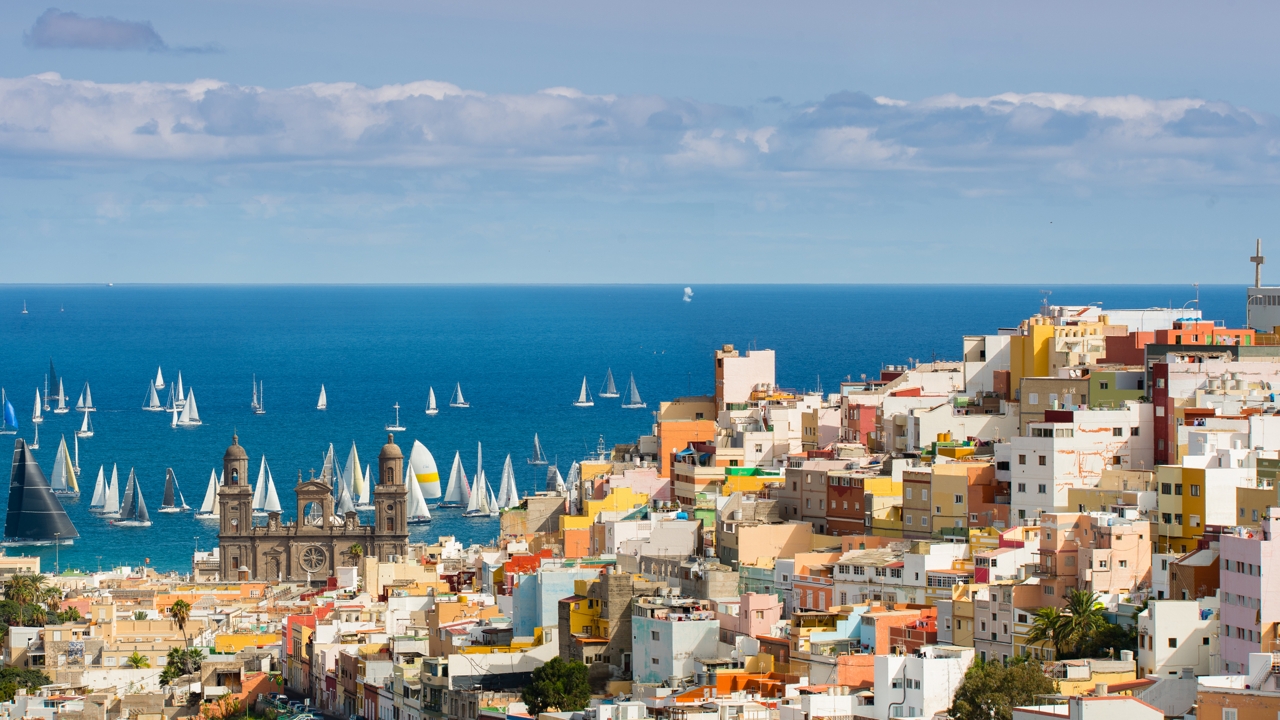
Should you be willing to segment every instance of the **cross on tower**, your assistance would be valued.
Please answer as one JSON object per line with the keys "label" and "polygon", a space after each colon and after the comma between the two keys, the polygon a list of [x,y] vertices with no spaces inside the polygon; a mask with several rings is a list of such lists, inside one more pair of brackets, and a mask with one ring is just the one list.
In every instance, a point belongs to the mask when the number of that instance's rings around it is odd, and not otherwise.
{"label": "cross on tower", "polygon": [[1250,262],[1255,264],[1255,287],[1260,289],[1261,285],[1260,278],[1261,280],[1261,267],[1265,262],[1265,258],[1261,252],[1261,243],[1260,239],[1257,239],[1256,254],[1250,258]]}

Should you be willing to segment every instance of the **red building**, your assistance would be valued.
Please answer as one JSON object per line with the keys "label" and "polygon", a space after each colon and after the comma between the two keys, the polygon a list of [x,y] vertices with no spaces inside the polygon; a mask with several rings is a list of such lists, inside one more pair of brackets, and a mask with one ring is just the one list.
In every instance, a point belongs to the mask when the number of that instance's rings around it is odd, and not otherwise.
{"label": "red building", "polygon": [[862,535],[866,532],[864,500],[865,500],[864,476],[836,471],[828,474],[827,497],[827,533],[834,536]]}

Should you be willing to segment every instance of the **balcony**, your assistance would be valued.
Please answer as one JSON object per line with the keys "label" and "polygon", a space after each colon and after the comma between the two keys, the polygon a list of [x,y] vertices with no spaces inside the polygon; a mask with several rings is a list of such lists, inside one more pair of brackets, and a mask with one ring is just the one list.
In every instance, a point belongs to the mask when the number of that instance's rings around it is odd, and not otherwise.
{"label": "balcony", "polygon": [[1041,578],[1051,578],[1056,576],[1053,567],[1049,565],[1039,564],[1032,566],[1032,575]]}

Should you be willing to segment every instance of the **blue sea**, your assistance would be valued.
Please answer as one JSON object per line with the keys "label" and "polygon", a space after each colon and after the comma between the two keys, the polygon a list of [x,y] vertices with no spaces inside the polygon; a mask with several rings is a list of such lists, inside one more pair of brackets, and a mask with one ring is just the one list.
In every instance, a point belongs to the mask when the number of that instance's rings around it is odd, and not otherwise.
{"label": "blue sea", "polygon": [[[483,442],[486,474],[493,481],[510,453],[522,492],[543,489],[547,468],[526,465],[535,432],[562,472],[604,440],[610,447],[648,433],[659,401],[714,390],[712,351],[724,344],[777,350],[778,384],[788,388],[837,390],[840,379],[876,376],[882,365],[961,356],[961,335],[994,332],[1036,312],[1045,289],[1056,304],[1104,303],[1108,307],[1194,306],[1196,291],[1191,286],[702,286],[685,303],[681,286],[0,286],[0,381],[18,412],[21,436],[31,440],[33,399],[52,359],[73,403],[87,379],[93,388],[95,437],[80,442],[82,498],[65,505],[82,538],[58,551],[60,566],[90,570],[125,564],[188,572],[192,551],[216,544],[216,526],[185,515],[158,514],[166,468],[174,468],[189,505],[197,507],[234,431],[251,456],[251,477],[265,453],[288,518],[297,513],[292,486],[318,468],[330,442],[342,463],[354,440],[362,462],[374,465],[397,401],[406,431],[396,436],[406,453],[415,438],[431,449],[445,481],[456,451],[461,453],[469,477],[474,477],[477,442]],[[86,512],[98,468],[119,465],[121,483],[132,468],[142,484],[154,524],[148,529],[114,528]],[[196,391],[202,427],[171,429],[168,415],[140,409],[158,366]],[[437,510],[433,524],[413,529],[415,542],[451,534],[466,543],[493,540],[498,521],[465,519],[455,510]],[[619,399],[598,399],[592,408],[573,407],[584,375],[595,393],[611,367],[621,391],[633,372],[648,410],[624,410]],[[1200,287],[1204,315],[1238,327],[1245,321],[1243,286]],[[49,475],[60,435],[72,442],[80,415],[45,415],[37,458]],[[253,375],[265,383],[265,416],[250,410]],[[471,408],[448,408],[450,393],[460,381]],[[434,387],[441,410],[434,418],[424,414],[429,387]],[[8,551],[40,554],[52,571],[53,547]],[[328,411],[314,409],[322,382],[328,391]]]}

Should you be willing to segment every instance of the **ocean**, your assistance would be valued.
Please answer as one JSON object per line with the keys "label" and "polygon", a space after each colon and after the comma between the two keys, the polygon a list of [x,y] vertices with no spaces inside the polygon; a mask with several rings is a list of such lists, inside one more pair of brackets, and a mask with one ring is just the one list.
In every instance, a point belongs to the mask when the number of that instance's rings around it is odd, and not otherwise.
{"label": "ocean", "polygon": [[[81,499],[64,505],[82,537],[57,551],[59,566],[86,569],[147,563],[160,570],[189,571],[192,551],[216,544],[216,526],[187,515],[158,514],[166,468],[174,468],[189,506],[196,507],[234,432],[251,457],[251,481],[265,453],[288,520],[296,515],[293,484],[316,471],[330,442],[342,464],[354,440],[362,463],[374,466],[397,402],[404,431],[396,436],[406,456],[414,438],[424,443],[436,458],[444,484],[456,452],[474,478],[477,442],[483,442],[486,475],[495,482],[509,453],[523,494],[544,488],[547,468],[528,465],[534,433],[564,474],[572,461],[594,452],[601,436],[610,447],[649,433],[659,401],[713,391],[713,351],[724,344],[777,351],[777,383],[787,388],[837,391],[842,378],[875,377],[884,364],[959,358],[963,334],[994,333],[1036,312],[1046,289],[1059,304],[1103,303],[1105,307],[1194,307],[1196,292],[1191,286],[777,286],[718,285],[695,287],[689,303],[678,286],[0,286],[0,382],[18,413],[21,437],[32,439],[31,410],[52,358],[72,404],[87,380],[92,386],[95,436],[80,443]],[[98,467],[118,465],[122,485],[131,468],[138,474],[154,525],[147,529],[115,528],[87,512]],[[140,409],[157,368],[195,390],[203,426],[171,429],[168,415]],[[498,530],[497,519],[463,519],[459,510],[433,510],[434,523],[413,528],[414,542],[451,534],[464,543],[492,541]],[[584,375],[595,394],[610,367],[622,392],[633,372],[647,410],[621,409],[622,399],[597,399],[594,408],[573,407]],[[1204,315],[1238,328],[1244,322],[1244,287],[1214,286],[1198,289]],[[81,416],[46,413],[37,458],[49,476],[60,436],[70,445]],[[265,415],[250,410],[253,375],[264,383]],[[55,549],[8,549],[9,554],[40,554],[45,571],[53,570]],[[447,407],[455,383],[461,383],[470,409]],[[432,418],[424,414],[429,387],[434,387],[441,412]],[[314,409],[322,382],[328,393],[328,411]]]}

